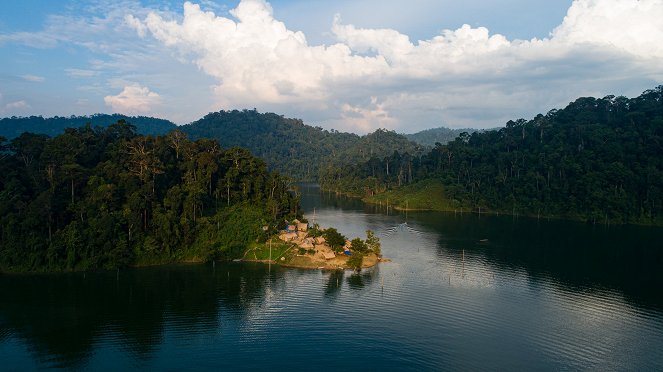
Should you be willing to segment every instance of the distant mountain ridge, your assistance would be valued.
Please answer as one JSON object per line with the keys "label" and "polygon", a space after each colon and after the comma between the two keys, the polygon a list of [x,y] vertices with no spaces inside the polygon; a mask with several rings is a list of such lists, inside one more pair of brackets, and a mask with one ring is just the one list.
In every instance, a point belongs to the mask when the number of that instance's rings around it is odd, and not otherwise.
{"label": "distant mountain ridge", "polygon": [[0,120],[0,135],[10,140],[25,132],[44,134],[53,137],[63,133],[65,128],[78,128],[89,124],[93,127],[106,127],[122,119],[136,127],[136,132],[143,135],[164,135],[175,129],[179,129],[193,140],[205,138],[217,139],[224,148],[240,147],[250,150],[253,154],[265,160],[269,168],[299,181],[317,181],[322,165],[332,165],[342,167],[364,162],[374,157],[381,158],[397,153],[422,154],[424,148],[402,135],[392,131],[381,129],[364,136],[316,127],[305,124],[299,119],[286,118],[274,113],[260,113],[255,110],[235,110],[209,113],[202,118],[186,125],[178,126],[167,120],[143,116],[133,117],[117,114],[44,118],[40,116],[4,118]]}
{"label": "distant mountain ridge", "polygon": [[168,120],[150,117],[140,116],[129,116],[118,114],[96,114],[88,116],[77,116],[63,117],[57,116],[49,118],[45,118],[41,116],[17,117],[0,118],[0,136],[10,140],[19,136],[25,132],[29,132],[37,134],[44,134],[53,137],[63,133],[65,128],[77,128],[82,127],[89,123],[93,127],[106,127],[119,121],[124,120],[135,126],[138,134],[147,135],[162,135],[167,133],[176,128],[177,125]]}
{"label": "distant mountain ridge", "polygon": [[443,145],[452,141],[462,133],[465,132],[471,134],[477,131],[477,129],[467,128],[457,129],[453,129],[445,127],[438,127],[424,130],[413,134],[404,134],[405,137],[412,141],[425,146],[434,147],[437,142]]}
{"label": "distant mountain ridge", "polygon": [[178,128],[192,139],[211,138],[218,140],[223,147],[239,146],[248,149],[257,156],[263,158],[272,169],[301,181],[317,181],[321,166],[327,164],[348,165],[366,161],[373,157],[389,156],[395,152],[415,154],[421,153],[422,147],[395,132],[381,129],[364,136],[325,129],[304,124],[302,120],[289,118],[272,113],[260,113],[254,110],[215,111],[190,124]]}

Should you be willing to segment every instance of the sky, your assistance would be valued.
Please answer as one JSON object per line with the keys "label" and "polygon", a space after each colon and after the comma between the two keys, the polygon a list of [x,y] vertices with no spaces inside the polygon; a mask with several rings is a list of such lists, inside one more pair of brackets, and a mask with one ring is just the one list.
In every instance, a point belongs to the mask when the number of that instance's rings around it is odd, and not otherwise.
{"label": "sky", "polygon": [[502,126],[510,119],[529,118],[562,107],[581,96],[623,95],[632,97],[663,83],[663,0],[408,0],[234,0],[163,1],[147,0],[23,0],[0,5],[0,117],[37,115],[60,116],[117,113],[161,117],[182,125],[219,110],[254,109],[303,119],[306,124],[363,134],[381,127],[408,134],[432,127],[489,128]]}

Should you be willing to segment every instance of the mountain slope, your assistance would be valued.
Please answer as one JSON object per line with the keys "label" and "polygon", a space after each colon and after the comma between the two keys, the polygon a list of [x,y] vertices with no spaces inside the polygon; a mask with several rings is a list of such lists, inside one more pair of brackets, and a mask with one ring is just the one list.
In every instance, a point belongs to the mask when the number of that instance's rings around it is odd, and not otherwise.
{"label": "mountain slope", "polygon": [[218,140],[223,147],[239,146],[248,149],[257,156],[265,160],[270,168],[299,180],[317,180],[321,164],[331,163],[340,165],[351,164],[367,160],[372,156],[387,156],[395,151],[415,153],[420,151],[417,145],[395,132],[380,130],[365,136],[335,131],[328,131],[321,128],[305,125],[301,120],[288,118],[272,113],[259,113],[254,110],[212,112],[199,120],[187,125],[181,126],[180,130],[193,139],[210,138]]}
{"label": "mountain slope", "polygon": [[581,97],[562,109],[538,115],[531,120],[509,121],[502,129],[462,135],[446,145],[437,146],[421,157],[392,156],[349,167],[335,169],[322,179],[323,187],[369,196],[427,180],[441,182],[448,208],[570,218],[597,223],[628,223],[663,224],[663,85],[632,98],[609,96],[602,98]]}
{"label": "mountain slope", "polygon": [[477,131],[476,129],[467,128],[459,129],[452,129],[444,127],[441,127],[428,129],[412,134],[404,134],[405,137],[412,141],[425,146],[434,147],[436,143],[445,144],[452,141],[459,135],[464,132],[473,133]]}

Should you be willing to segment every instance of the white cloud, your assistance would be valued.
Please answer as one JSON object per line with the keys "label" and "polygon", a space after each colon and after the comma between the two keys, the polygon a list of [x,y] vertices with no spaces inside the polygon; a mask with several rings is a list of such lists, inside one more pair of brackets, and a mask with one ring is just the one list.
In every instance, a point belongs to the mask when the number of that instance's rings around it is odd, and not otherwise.
{"label": "white cloud", "polygon": [[79,78],[89,78],[98,75],[98,72],[93,70],[83,69],[71,68],[67,68],[69,69],[65,69],[65,73],[69,76]]}
{"label": "white cloud", "polygon": [[586,44],[611,49],[616,48],[637,57],[648,58],[663,58],[663,2],[659,0],[575,0],[570,8],[562,24],[552,32],[552,40],[563,44],[578,45]]}
{"label": "white cloud", "polygon": [[[318,115],[329,123],[345,122],[344,127],[358,131],[368,131],[380,126],[403,127],[408,118],[421,116],[405,109],[428,111],[428,120],[436,116],[449,122],[477,126],[495,126],[519,113],[533,113],[551,108],[541,104],[550,102],[544,95],[551,87],[566,86],[572,96],[552,93],[558,103],[589,91],[601,91],[613,82],[633,79],[650,81],[660,77],[663,66],[663,4],[660,0],[575,0],[562,23],[546,39],[510,40],[483,27],[463,26],[455,30],[444,30],[431,39],[413,42],[407,36],[393,29],[364,29],[342,23],[339,16],[335,17],[331,29],[338,42],[330,45],[309,45],[304,34],[287,28],[285,24],[274,18],[271,6],[263,0],[244,0],[230,12],[234,19],[201,10],[200,6],[186,2],[181,22],[151,11],[143,20],[128,15],[124,21],[142,36],[149,34],[180,56],[191,58],[200,69],[219,81],[215,90],[221,107],[279,107],[293,112],[329,111]],[[368,97],[383,97],[380,104],[373,98],[369,105],[361,104]],[[489,114],[484,117],[479,113],[485,108]]]}
{"label": "white cloud", "polygon": [[32,75],[28,74],[29,75],[21,75],[20,77],[25,80],[31,82],[44,82],[45,80],[45,78],[41,76]]}
{"label": "white cloud", "polygon": [[357,130],[361,132],[369,132],[376,128],[380,128],[393,129],[397,121],[395,118],[391,117],[389,113],[385,108],[383,103],[378,103],[377,97],[371,97],[370,104],[363,106],[354,106],[346,103],[341,106],[341,119],[337,124],[338,127],[348,130]]}
{"label": "white cloud", "polygon": [[161,97],[156,93],[151,91],[146,87],[141,86],[138,84],[124,86],[124,90],[117,95],[104,97],[104,101],[106,105],[111,107],[114,112],[133,115],[140,114],[146,114],[151,113],[155,106],[159,105],[161,102]]}
{"label": "white cloud", "polygon": [[127,25],[132,28],[136,30],[137,34],[142,38],[145,37],[146,32],[147,28],[146,27],[140,20],[133,16],[134,15],[128,14],[130,15],[126,15],[124,19]]}
{"label": "white cloud", "polygon": [[[100,111],[104,104],[118,111],[153,114],[183,123],[219,109],[253,108],[301,118],[312,124],[360,132],[383,127],[409,132],[437,125],[493,127],[518,117],[527,117],[564,105],[578,96],[616,94],[634,95],[663,81],[663,0],[575,0],[547,38],[516,40],[490,31],[467,12],[462,20],[474,26],[463,25],[458,19],[430,17],[440,23],[426,30],[453,26],[426,37],[414,37],[399,30],[382,26],[420,22],[425,9],[462,8],[452,1],[423,0],[406,6],[396,0],[384,1],[391,18],[400,22],[384,22],[384,14],[374,17],[366,10],[383,3],[377,0],[330,2],[324,6],[306,6],[327,9],[329,25],[324,44],[311,44],[309,36],[291,26],[309,15],[305,12],[286,12],[293,6],[279,2],[275,13],[281,17],[287,13],[288,25],[275,17],[272,7],[264,0],[242,0],[230,13],[212,1],[200,1],[201,6],[186,2],[183,13],[172,12],[166,4],[149,10],[134,0],[118,1],[78,2],[62,14],[47,16],[43,31],[0,34],[0,43],[18,43],[38,48],[55,48],[77,60],[59,68],[70,78],[63,91],[73,107],[82,89],[90,103],[78,102],[78,109]],[[33,87],[31,102],[41,113],[70,115],[65,99],[52,99]],[[29,95],[18,95],[9,87],[3,87],[13,102]],[[343,8],[343,19],[355,20],[346,24],[332,13]],[[469,8],[478,9],[481,1],[470,1]],[[144,86],[159,87],[160,96]],[[110,89],[120,94],[107,96]]]}
{"label": "white cloud", "polygon": [[31,108],[31,106],[24,100],[19,100],[21,101],[12,102],[5,105],[5,110],[10,113],[16,112],[20,112]]}

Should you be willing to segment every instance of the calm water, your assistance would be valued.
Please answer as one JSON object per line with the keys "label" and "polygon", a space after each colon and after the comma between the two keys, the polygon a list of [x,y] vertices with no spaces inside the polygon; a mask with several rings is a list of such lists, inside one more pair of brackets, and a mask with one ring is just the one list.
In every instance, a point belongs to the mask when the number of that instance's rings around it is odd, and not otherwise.
{"label": "calm water", "polygon": [[70,369],[275,369],[483,370],[663,370],[663,228],[601,226],[520,219],[433,213],[401,214],[320,193],[317,187],[304,187],[303,207],[323,226],[335,226],[347,236],[363,236],[367,227],[381,234],[384,254],[394,261],[361,273],[307,271],[240,263],[176,266],[98,273],[58,275],[0,276],[0,369],[19,370],[58,367]]}

